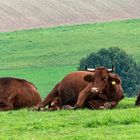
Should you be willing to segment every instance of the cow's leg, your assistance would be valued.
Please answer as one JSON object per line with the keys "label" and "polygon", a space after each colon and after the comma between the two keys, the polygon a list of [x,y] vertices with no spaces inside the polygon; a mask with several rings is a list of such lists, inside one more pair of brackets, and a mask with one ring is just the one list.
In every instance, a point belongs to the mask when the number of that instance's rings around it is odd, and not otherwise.
{"label": "cow's leg", "polygon": [[118,103],[118,102],[124,98],[123,91],[123,90],[120,84],[115,86],[110,85],[109,91],[111,95],[111,93],[116,93],[115,97],[109,98],[107,102],[104,102],[106,103],[102,106],[106,109],[110,109],[115,107]]}
{"label": "cow's leg", "polygon": [[117,105],[119,101],[110,101],[112,102],[107,102],[104,104],[105,108],[109,109],[113,108]]}
{"label": "cow's leg", "polygon": [[48,110],[51,111],[60,110],[60,101],[59,97],[56,97],[51,103],[48,107]]}
{"label": "cow's leg", "polygon": [[62,109],[58,106],[54,106],[56,107],[50,107],[46,110],[52,111],[58,110]]}
{"label": "cow's leg", "polygon": [[73,108],[70,104],[66,104],[62,103],[61,106],[62,104],[62,109],[69,109],[69,110],[73,109],[82,108],[84,105],[87,98],[88,98],[91,93],[91,87],[87,86],[85,89],[80,92],[76,103]]}
{"label": "cow's leg", "polygon": [[117,105],[119,101],[116,100],[116,101],[105,102],[103,106],[104,109],[109,109],[113,108]]}
{"label": "cow's leg", "polygon": [[67,109],[70,110],[75,108],[70,105],[65,105],[61,108],[63,109]]}
{"label": "cow's leg", "polygon": [[122,96],[119,96],[113,99],[112,99],[104,104],[104,108],[106,109],[110,109],[115,107],[118,103],[118,102],[124,98],[123,93]]}
{"label": "cow's leg", "polygon": [[54,101],[57,96],[58,98],[58,89],[57,91],[58,83],[54,88],[46,97],[43,102],[42,102],[38,105],[36,106],[38,107],[34,107],[38,109],[36,110],[40,110],[41,108],[45,108],[46,106],[51,104],[52,102],[53,101]]}
{"label": "cow's leg", "polygon": [[79,93],[78,99],[75,105],[74,104],[74,109],[78,108],[82,108],[84,106],[85,102],[91,93],[91,85],[88,85],[86,88]]}
{"label": "cow's leg", "polygon": [[53,91],[47,95],[43,102],[41,102],[37,107],[39,111],[41,108],[45,108],[47,105],[51,105],[52,101],[59,95],[57,95],[58,91]]}

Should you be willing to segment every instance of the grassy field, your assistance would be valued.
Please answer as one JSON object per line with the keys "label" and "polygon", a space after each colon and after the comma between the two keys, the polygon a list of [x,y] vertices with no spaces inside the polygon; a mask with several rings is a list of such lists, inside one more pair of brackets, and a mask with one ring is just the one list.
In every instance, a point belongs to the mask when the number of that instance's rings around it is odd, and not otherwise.
{"label": "grassy field", "polygon": [[117,139],[122,140],[122,139],[126,140],[130,139],[135,140],[140,138],[139,129],[140,131],[140,121],[139,117],[140,113],[140,109],[134,107],[134,99],[133,98],[129,99],[126,99],[121,102],[118,107],[112,110],[98,110],[94,111],[86,109],[82,110],[70,111],[62,110],[64,111],[46,112],[35,112],[26,110],[26,109],[18,111],[0,112],[0,139],[19,140],[38,140],[43,139],[49,140],[53,139],[57,140],[59,139],[64,140],[62,139],[79,140],[91,140],[95,139],[102,140],[110,139],[108,140]]}
{"label": "grassy field", "polygon": [[[63,76],[70,72],[75,71],[81,58],[94,51],[98,51],[100,48],[104,48],[116,46],[122,48],[134,57],[137,62],[140,62],[140,54],[139,56],[140,48],[140,19],[135,20],[130,20],[118,22],[104,23],[63,27],[50,28],[4,33],[0,33],[0,76],[12,76],[26,79],[34,83],[37,87],[43,98],[45,97],[48,92],[52,89],[55,84],[63,78]],[[0,140],[7,139],[11,140],[14,139],[31,139],[35,140],[44,139],[85,139],[124,139],[140,139],[139,129],[140,131],[140,108],[136,108],[134,105],[135,98],[126,99],[126,97],[114,110],[98,110],[94,111],[85,109],[84,110],[70,111],[40,112],[29,111],[25,109],[17,111],[0,112]]]}
{"label": "grassy field", "polygon": [[14,76],[24,78],[29,80],[35,83],[43,97],[46,95],[58,81],[62,79],[63,76],[72,71],[76,71],[80,59],[86,56],[91,52],[99,50],[100,48],[115,47],[117,46],[124,49],[130,54],[140,63],[140,54],[139,56],[140,48],[140,42],[139,38],[140,34],[140,20],[138,19],[136,20],[129,20],[120,22],[104,23],[100,23],[96,24],[60,27],[43,29],[32,30],[22,31],[7,33],[0,33],[0,76]]}

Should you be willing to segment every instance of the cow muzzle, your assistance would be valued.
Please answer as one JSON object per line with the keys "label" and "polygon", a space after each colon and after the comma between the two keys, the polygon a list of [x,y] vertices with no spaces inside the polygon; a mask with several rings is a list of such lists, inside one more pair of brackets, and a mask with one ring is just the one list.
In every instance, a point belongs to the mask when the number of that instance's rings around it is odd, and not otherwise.
{"label": "cow muzzle", "polygon": [[92,87],[91,90],[92,93],[98,93],[99,91],[100,90],[96,87]]}

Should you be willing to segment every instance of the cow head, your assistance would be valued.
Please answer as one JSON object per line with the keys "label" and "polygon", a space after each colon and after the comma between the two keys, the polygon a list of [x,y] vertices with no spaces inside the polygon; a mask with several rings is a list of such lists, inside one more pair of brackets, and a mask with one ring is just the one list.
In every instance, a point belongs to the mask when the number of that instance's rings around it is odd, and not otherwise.
{"label": "cow head", "polygon": [[[93,93],[97,93],[99,94],[104,92],[108,89],[110,84],[113,86],[117,85],[115,84],[120,84],[121,82],[120,78],[117,76],[113,76],[113,74],[111,74],[111,70],[109,69],[107,69],[103,67],[99,67],[94,70],[91,71],[94,71],[93,75],[86,75],[84,78],[84,80],[88,82],[92,82],[92,86],[93,84],[91,91]],[[90,71],[92,70],[90,69],[89,69]]]}

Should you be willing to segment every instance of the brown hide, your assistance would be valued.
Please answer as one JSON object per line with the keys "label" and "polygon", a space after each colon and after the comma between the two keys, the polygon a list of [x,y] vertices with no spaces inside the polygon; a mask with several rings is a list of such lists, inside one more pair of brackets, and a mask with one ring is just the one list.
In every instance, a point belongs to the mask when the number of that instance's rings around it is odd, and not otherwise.
{"label": "brown hide", "polygon": [[[95,108],[105,107],[106,108],[112,108],[116,106],[119,101],[123,98],[123,91],[121,85],[121,81],[117,75],[113,74],[112,75],[104,68],[100,68],[102,69],[98,69],[98,74],[96,72],[79,71],[72,73],[68,74],[63,80],[56,85],[52,91],[48,94],[44,100],[39,106],[38,109],[43,108],[47,105],[49,105],[54,101],[56,97],[59,97],[60,101],[60,108],[61,108],[66,105],[74,106],[74,108],[80,108],[84,107]],[[102,80],[105,80],[106,84],[102,86],[101,80],[100,82],[98,82],[99,79],[96,80],[95,75],[97,74],[97,79],[101,74],[103,77],[103,79],[101,77],[100,77]],[[116,84],[114,85],[112,85],[112,81],[116,80]],[[94,92],[93,88],[95,89],[95,86],[98,90],[96,92],[96,89]],[[104,77],[105,75],[107,79],[104,79]]]}
{"label": "brown hide", "polygon": [[136,100],[135,104],[136,106],[140,106],[140,93],[139,93]]}
{"label": "brown hide", "polygon": [[12,78],[6,77],[8,78],[0,78],[0,110],[3,111],[14,109],[17,109],[27,107],[31,107],[35,106],[40,103],[41,103],[41,98],[35,86],[31,83],[27,81],[22,79]]}
{"label": "brown hide", "polygon": [[112,87],[112,86],[111,84],[108,90],[109,91],[105,91],[101,94],[97,96],[100,96],[97,98],[89,98],[86,103],[88,107],[93,109],[94,107],[94,109],[107,108],[105,109],[110,108],[114,108],[118,103],[118,102],[124,98],[123,93],[123,91],[121,85],[117,85]]}
{"label": "brown hide", "polygon": [[39,108],[43,108],[48,105],[49,105],[50,108],[52,106],[50,106],[52,102],[54,101],[56,97],[59,97],[60,99],[60,108],[65,105],[66,105],[70,104],[68,105],[74,106],[76,103],[80,92],[84,89],[89,85],[91,85],[85,81],[84,80],[83,78],[88,74],[93,74],[92,72],[82,71],[77,71],[79,72],[75,72],[71,73],[64,77],[64,79],[55,86],[52,91],[48,94],[44,100],[39,106]]}
{"label": "brown hide", "polygon": [[[93,83],[92,92],[98,94],[98,97],[99,95],[102,99],[106,99],[103,101],[103,100],[101,101],[108,104],[105,104],[105,108],[112,108],[116,106],[120,100],[124,98],[123,91],[121,84],[121,80],[118,75],[107,72],[109,71],[105,68],[101,67],[102,68],[97,68],[96,67],[95,72],[92,76],[88,75],[85,77],[84,78],[86,81],[90,83],[91,82]],[[95,106],[99,106],[100,102],[101,102],[99,98],[99,102],[98,103],[96,98],[96,100],[97,104]],[[91,101],[89,102],[92,102],[92,99],[94,104],[95,100],[94,102],[95,99],[94,98],[89,100]],[[96,108],[98,107],[94,107]]]}

